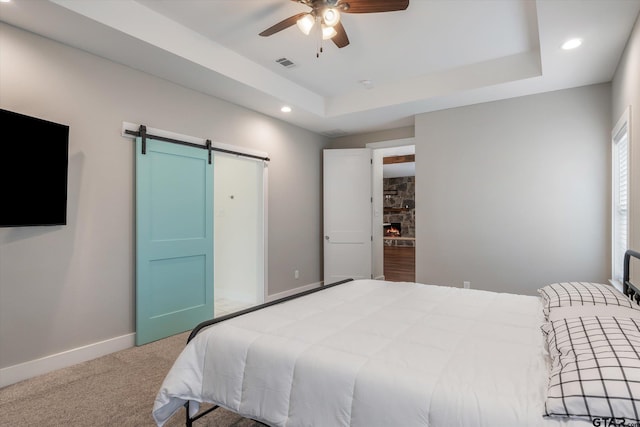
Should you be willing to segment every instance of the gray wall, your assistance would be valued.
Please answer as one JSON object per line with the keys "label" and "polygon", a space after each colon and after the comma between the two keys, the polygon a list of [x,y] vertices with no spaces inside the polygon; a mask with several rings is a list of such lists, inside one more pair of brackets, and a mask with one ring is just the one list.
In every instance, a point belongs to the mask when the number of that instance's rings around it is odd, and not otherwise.
{"label": "gray wall", "polygon": [[[122,122],[126,121],[268,152],[272,160],[269,167],[269,289],[272,294],[321,281],[321,151],[327,141],[323,137],[265,116],[6,25],[0,23],[0,107],[70,125],[68,226],[0,229],[0,368],[14,365],[89,344],[134,332],[134,148],[131,140],[120,136]],[[23,159],[17,159],[16,167],[30,167]],[[300,280],[293,279],[294,268],[300,271]]]}
{"label": "gray wall", "polygon": [[[540,286],[560,280],[604,281],[609,278],[610,110],[610,85],[603,84],[423,114],[415,118],[416,172],[416,277],[418,282],[462,287],[462,281],[470,281],[473,288],[533,295]],[[335,139],[329,144],[333,148],[351,148],[382,140],[386,135],[368,134]]]}
{"label": "gray wall", "polygon": [[537,288],[552,282],[572,280],[604,282],[609,276],[610,112],[610,85],[603,84],[424,114],[416,117],[416,198],[417,280],[426,283],[462,286],[462,281],[470,281],[473,288],[535,295]]}
{"label": "gray wall", "polygon": [[[640,250],[640,16],[635,25],[617,69],[612,84],[612,123],[615,124],[627,107],[631,105],[631,136],[630,153],[631,157],[630,166],[630,211],[629,220],[630,234],[629,247],[636,250]],[[640,262],[636,262],[633,277],[637,284],[640,270]]]}

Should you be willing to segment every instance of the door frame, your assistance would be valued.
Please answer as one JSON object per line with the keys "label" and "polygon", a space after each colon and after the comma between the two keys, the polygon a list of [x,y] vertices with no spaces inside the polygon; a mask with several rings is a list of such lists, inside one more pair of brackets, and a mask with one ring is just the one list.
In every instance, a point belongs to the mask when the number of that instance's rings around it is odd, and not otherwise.
{"label": "door frame", "polygon": [[[268,268],[268,171],[269,161],[262,161],[264,165],[263,174],[263,210],[262,214],[263,222],[263,238],[264,248],[262,261],[264,274],[264,290],[263,295],[264,301],[268,300],[269,291]],[[178,140],[195,144],[205,146],[207,139],[147,126],[146,130],[148,134]],[[237,153],[245,154],[250,156],[269,159],[269,153],[258,150],[214,141],[212,147]],[[140,124],[131,122],[123,121],[121,125],[121,136],[135,142],[135,137],[131,132],[137,132],[140,128]]]}
{"label": "door frame", "polygon": [[[268,176],[269,162],[258,159],[252,159],[263,164],[262,189],[263,199],[261,216],[262,214],[263,246],[263,256],[262,260],[263,272],[263,297],[262,302],[267,301],[269,293],[268,266],[268,202],[269,198],[268,191]],[[269,158],[269,153],[253,149],[214,141],[212,144],[213,147],[217,148],[245,154],[256,157]],[[253,160],[249,158],[245,160]]]}
{"label": "door frame", "polygon": [[372,177],[373,201],[372,218],[371,218],[373,242],[372,247],[372,271],[375,279],[384,279],[384,260],[383,217],[383,201],[382,180],[382,157],[380,149],[390,148],[415,145],[415,138],[406,138],[368,143],[364,146],[373,150],[373,168]]}
{"label": "door frame", "polygon": [[[261,299],[257,304],[265,303],[268,297],[268,167],[269,163],[258,159],[245,158],[244,160],[262,163],[263,168],[262,177],[262,209],[260,213],[262,220],[262,237],[261,241],[263,250],[262,253],[262,259],[258,261],[262,267],[262,291],[257,288],[257,294],[259,294]],[[212,146],[223,149],[247,154],[260,157],[268,157],[266,153],[233,145],[213,142]],[[221,152],[219,153],[214,153],[213,158],[214,166],[216,156],[235,157],[235,155]],[[214,235],[214,244],[215,242],[215,233]]]}

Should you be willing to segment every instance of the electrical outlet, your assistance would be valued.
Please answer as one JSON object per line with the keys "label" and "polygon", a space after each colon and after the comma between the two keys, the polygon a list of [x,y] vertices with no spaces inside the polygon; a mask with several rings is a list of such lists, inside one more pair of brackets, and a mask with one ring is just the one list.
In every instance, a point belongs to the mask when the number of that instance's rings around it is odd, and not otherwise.
{"label": "electrical outlet", "polygon": [[465,289],[469,289],[471,286],[470,281],[465,281],[463,282],[463,286]]}
{"label": "electrical outlet", "polygon": [[294,277],[295,279],[299,279],[299,270],[295,269],[297,270],[294,270]]}

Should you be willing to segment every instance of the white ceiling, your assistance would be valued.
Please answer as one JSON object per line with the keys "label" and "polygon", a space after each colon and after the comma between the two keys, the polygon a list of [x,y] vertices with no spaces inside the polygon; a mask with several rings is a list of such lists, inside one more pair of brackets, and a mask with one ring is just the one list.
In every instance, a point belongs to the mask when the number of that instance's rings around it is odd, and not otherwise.
{"label": "white ceiling", "polygon": [[[305,36],[294,26],[266,38],[257,34],[291,15],[310,10],[307,6],[286,0],[14,0],[10,3],[0,3],[0,20],[231,102],[331,137],[412,125],[416,114],[464,105],[610,81],[640,9],[640,0],[411,0],[406,11],[366,14],[342,14],[342,21],[351,43],[340,50],[330,41],[323,42],[323,53],[316,57],[320,37]],[[585,43],[575,51],[562,51],[559,46],[569,37],[581,37]],[[285,57],[296,64],[291,69],[279,65],[275,60]],[[279,108],[286,103],[294,109],[286,115]],[[360,81],[370,80],[373,87],[367,88]]]}

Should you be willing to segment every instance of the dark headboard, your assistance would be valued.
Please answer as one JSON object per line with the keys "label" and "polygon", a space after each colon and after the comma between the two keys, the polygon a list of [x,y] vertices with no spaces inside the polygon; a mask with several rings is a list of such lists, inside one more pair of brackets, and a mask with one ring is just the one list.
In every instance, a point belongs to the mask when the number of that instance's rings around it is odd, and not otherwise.
{"label": "dark headboard", "polygon": [[635,285],[631,283],[630,278],[630,263],[631,257],[635,258],[640,259],[640,252],[632,250],[628,250],[625,252],[624,261],[623,284],[624,288],[623,290],[625,295],[626,295],[640,305],[640,292],[639,288]]}

